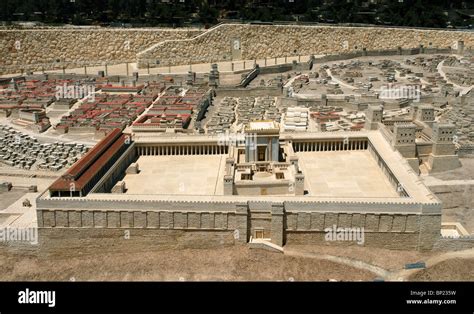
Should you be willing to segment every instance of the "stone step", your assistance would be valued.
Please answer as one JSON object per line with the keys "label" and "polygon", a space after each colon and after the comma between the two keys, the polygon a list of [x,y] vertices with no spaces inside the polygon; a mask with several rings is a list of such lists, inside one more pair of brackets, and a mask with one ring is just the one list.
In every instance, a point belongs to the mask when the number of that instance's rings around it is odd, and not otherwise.
{"label": "stone step", "polygon": [[283,248],[271,242],[270,243],[271,239],[255,239],[251,237],[249,243],[249,247],[252,249],[261,249],[273,252],[279,253],[283,253]]}

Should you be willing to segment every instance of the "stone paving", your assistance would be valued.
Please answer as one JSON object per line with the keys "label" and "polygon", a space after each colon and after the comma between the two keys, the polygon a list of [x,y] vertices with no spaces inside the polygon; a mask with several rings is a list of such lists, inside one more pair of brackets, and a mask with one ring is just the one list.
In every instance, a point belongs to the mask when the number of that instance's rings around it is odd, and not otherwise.
{"label": "stone paving", "polygon": [[332,197],[372,197],[376,198],[391,197],[399,197],[396,191],[390,184],[386,177],[382,172],[368,151],[333,151],[329,152],[300,152],[296,153],[300,160],[300,164],[305,174],[306,188],[311,196]]}
{"label": "stone paving", "polygon": [[171,194],[190,195],[223,195],[223,180],[225,161],[225,155],[204,155],[200,156],[186,155],[184,156],[142,156],[137,160],[140,170],[139,174],[127,174],[124,180],[126,184],[127,194],[162,194],[167,195]]}

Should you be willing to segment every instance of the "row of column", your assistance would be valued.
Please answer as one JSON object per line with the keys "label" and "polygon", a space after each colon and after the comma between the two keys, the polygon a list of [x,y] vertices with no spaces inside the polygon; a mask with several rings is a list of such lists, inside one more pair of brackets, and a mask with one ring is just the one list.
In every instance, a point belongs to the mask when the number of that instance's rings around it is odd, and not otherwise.
{"label": "row of column", "polygon": [[385,161],[374,148],[371,144],[369,151],[373,157],[376,161],[379,167],[385,175],[389,180],[393,187],[397,190],[398,194],[402,197],[409,197],[409,195],[403,186],[398,180],[388,166]]}
{"label": "row of column", "polygon": [[137,147],[139,156],[166,155],[213,155],[224,154],[228,153],[228,146],[206,145],[204,146],[141,146]]}
{"label": "row of column", "polygon": [[367,149],[367,140],[351,140],[346,143],[342,141],[314,142],[299,142],[293,143],[293,148],[295,152],[321,151],[333,151],[356,150],[363,150]]}
{"label": "row of column", "polygon": [[84,186],[79,186],[74,182],[69,183],[69,191],[59,191],[51,193],[52,195],[62,197],[81,197],[87,195],[107,172],[119,158],[122,154],[124,150],[123,146],[122,148],[115,152],[93,175],[85,184]]}

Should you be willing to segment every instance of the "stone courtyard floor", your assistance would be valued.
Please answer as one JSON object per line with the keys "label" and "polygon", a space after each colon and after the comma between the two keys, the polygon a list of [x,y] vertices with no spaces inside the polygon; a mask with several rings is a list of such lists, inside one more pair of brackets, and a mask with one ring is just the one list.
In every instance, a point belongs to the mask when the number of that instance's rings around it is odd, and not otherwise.
{"label": "stone courtyard floor", "polygon": [[398,197],[396,190],[392,187],[390,183],[368,151],[330,151],[326,152],[301,152],[295,153],[299,158],[303,173],[305,174],[305,189],[309,191],[309,195],[313,196],[328,197],[360,197],[369,198]]}
{"label": "stone courtyard floor", "polygon": [[194,195],[223,195],[223,180],[226,155],[184,155],[182,156],[141,156],[138,160],[140,171],[138,174],[127,174],[124,179],[128,194],[133,194]]}

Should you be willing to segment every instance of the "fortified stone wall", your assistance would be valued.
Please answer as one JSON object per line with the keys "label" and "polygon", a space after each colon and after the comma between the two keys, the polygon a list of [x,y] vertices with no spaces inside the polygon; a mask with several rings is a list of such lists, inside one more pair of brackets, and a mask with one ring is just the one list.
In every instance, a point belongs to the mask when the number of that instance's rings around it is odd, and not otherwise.
{"label": "fortified stone wall", "polygon": [[448,251],[465,250],[474,248],[474,237],[470,236],[469,237],[453,238],[441,238],[437,241],[436,242],[433,247],[433,250],[440,251]]}
{"label": "fortified stone wall", "polygon": [[[61,67],[61,62],[67,67],[76,67],[88,64],[99,64],[105,61],[109,63],[136,62],[136,54],[155,43],[170,39],[181,39],[190,38],[202,32],[197,29],[168,29],[164,28],[150,29],[77,29],[55,28],[53,29],[9,30],[0,30],[0,73],[11,73],[25,68],[24,64],[33,65],[28,70],[41,70],[42,66],[49,70],[54,62]],[[56,62],[59,58],[60,63]]]}
{"label": "fortified stone wall", "polygon": [[281,96],[282,93],[282,89],[276,86],[269,86],[249,87],[245,88],[235,87],[223,86],[219,86],[216,90],[216,95],[224,97],[253,97],[276,96]]}
{"label": "fortified stone wall", "polygon": [[51,252],[60,252],[65,249],[70,250],[79,250],[82,252],[93,252],[99,248],[105,251],[112,252],[122,252],[125,250],[128,252],[138,252],[169,249],[200,248],[210,248],[227,246],[231,246],[236,244],[233,231],[223,230],[181,230],[137,228],[41,228],[38,231],[39,241],[38,245],[32,245],[28,242],[14,241],[16,242],[0,242],[0,248],[9,252],[21,251],[22,252],[29,252],[40,255],[47,254]]}
{"label": "fortified stone wall", "polygon": [[[433,244],[440,236],[441,214],[423,214],[434,206],[439,210],[440,204],[404,204],[373,202],[316,201],[312,202],[223,202],[210,201],[204,202],[160,201],[95,201],[91,200],[81,201],[69,199],[57,199],[53,200],[37,199],[38,227],[43,228],[81,228],[86,234],[88,229],[103,228],[120,228],[200,231],[235,231],[234,238],[245,244],[256,229],[263,228],[266,236],[279,246],[288,243],[317,243],[324,240],[324,229],[334,227],[364,227],[368,237],[372,239],[367,245],[397,249],[404,249],[408,248],[424,250],[432,248]],[[392,236],[397,237],[396,241],[390,241]]]}
{"label": "fortified stone wall", "polygon": [[[230,60],[237,47],[242,59],[256,59],[303,55],[345,53],[360,51],[364,48],[368,50],[385,50],[401,48],[416,48],[420,46],[445,48],[453,47],[458,40],[463,40],[466,49],[474,46],[474,34],[469,32],[389,28],[359,27],[297,26],[282,26],[223,24],[193,38],[184,40],[170,40],[158,43],[138,54],[139,63],[143,66],[150,60],[158,59],[165,64],[181,64]],[[240,40],[240,47],[233,46],[235,38]]]}
{"label": "fortified stone wall", "polygon": [[63,210],[59,210],[51,211],[43,210],[38,212],[38,223],[40,227],[59,227],[82,228],[142,228],[165,229],[172,229],[179,230],[183,229],[196,230],[236,230],[236,221],[234,213],[220,212],[203,212],[181,211],[129,211],[71,210],[67,211]]}
{"label": "fortified stone wall", "polygon": [[325,242],[325,229],[340,228],[364,228],[365,245],[369,246],[384,247],[394,249],[416,249],[425,250],[431,248],[440,235],[439,230],[441,223],[441,215],[425,215],[382,213],[329,213],[298,211],[287,212],[286,219],[286,243],[291,244],[300,244],[317,243],[321,244]]}

